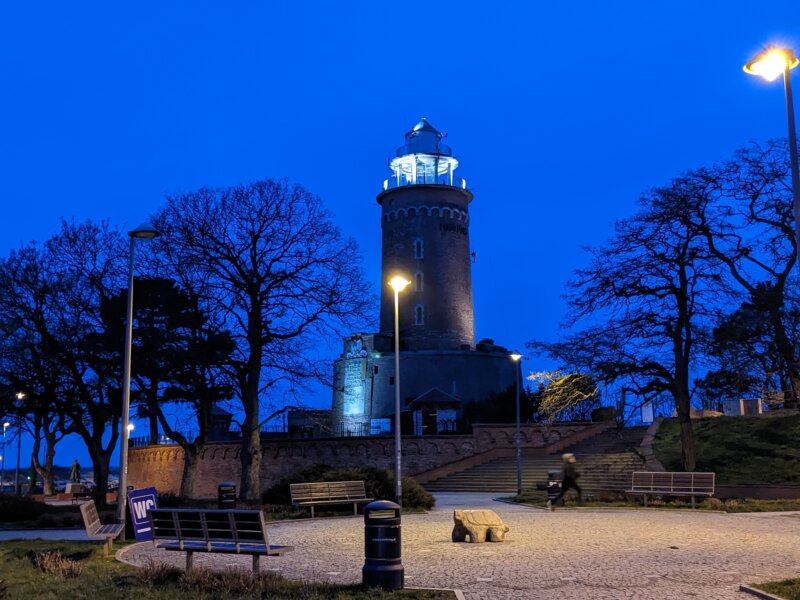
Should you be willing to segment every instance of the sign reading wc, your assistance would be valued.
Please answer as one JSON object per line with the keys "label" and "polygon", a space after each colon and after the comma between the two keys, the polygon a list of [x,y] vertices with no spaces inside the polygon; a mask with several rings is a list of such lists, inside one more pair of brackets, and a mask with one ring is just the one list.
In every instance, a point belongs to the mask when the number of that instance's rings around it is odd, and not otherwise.
{"label": "sign reading wc", "polygon": [[153,540],[153,535],[148,514],[149,509],[158,508],[157,501],[157,492],[155,488],[150,487],[136,490],[131,490],[127,492],[127,500],[129,512],[134,531],[134,534],[137,540]]}

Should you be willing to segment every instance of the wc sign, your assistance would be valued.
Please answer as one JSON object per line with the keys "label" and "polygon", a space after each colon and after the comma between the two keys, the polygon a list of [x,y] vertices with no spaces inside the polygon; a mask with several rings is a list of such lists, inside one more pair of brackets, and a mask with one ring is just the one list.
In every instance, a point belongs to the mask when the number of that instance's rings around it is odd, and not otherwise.
{"label": "wc sign", "polygon": [[135,536],[137,540],[152,540],[153,536],[148,515],[149,510],[157,507],[157,494],[156,489],[152,487],[128,491],[127,495],[129,512]]}

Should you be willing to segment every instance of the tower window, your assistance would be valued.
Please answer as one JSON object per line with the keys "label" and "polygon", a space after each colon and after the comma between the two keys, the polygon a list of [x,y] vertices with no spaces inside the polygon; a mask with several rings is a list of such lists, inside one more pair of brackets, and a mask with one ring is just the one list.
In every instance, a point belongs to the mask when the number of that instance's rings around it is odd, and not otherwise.
{"label": "tower window", "polygon": [[415,325],[424,325],[424,306],[420,304],[415,306],[414,312],[415,318]]}
{"label": "tower window", "polygon": [[424,256],[424,246],[422,238],[417,238],[414,242],[414,259],[422,259]]}
{"label": "tower window", "polygon": [[415,275],[415,292],[422,292],[424,285],[424,277],[422,272],[418,271]]}

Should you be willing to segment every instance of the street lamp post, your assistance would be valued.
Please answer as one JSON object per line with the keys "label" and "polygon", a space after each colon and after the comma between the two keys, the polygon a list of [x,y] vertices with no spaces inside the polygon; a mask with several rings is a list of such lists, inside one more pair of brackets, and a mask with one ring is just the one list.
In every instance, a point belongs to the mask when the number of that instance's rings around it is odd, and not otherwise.
{"label": "street lamp post", "polygon": [[[153,239],[161,234],[150,225],[146,223],[129,232],[130,242],[128,291],[124,357],[122,418],[119,484],[117,498],[117,521],[124,526],[126,520],[127,484],[127,471],[129,428],[129,422],[132,334],[135,244],[137,239]],[[123,526],[121,539],[125,539],[125,531]]]}
{"label": "street lamp post", "polygon": [[516,351],[509,356],[513,362],[515,373],[515,379],[516,401],[515,403],[516,409],[515,452],[516,466],[516,481],[517,495],[522,494],[522,479],[521,456],[521,427],[520,423],[521,419],[520,414],[520,375],[521,369],[520,362],[523,356]]}
{"label": "street lamp post", "polygon": [[389,280],[389,284],[394,290],[395,356],[395,500],[398,505],[402,505],[401,456],[401,414],[400,391],[400,371],[399,348],[399,293],[407,287],[411,282],[398,275]]}
{"label": "street lamp post", "polygon": [[[796,253],[800,254],[800,169],[798,165],[798,156],[795,121],[792,95],[790,71],[797,66],[800,62],[791,49],[770,47],[758,55],[744,66],[744,71],[749,74],[761,76],[768,81],[774,81],[783,74],[787,110],[788,126],[788,139],[789,143],[795,225],[795,231]],[[797,259],[799,269],[800,267],[800,259]]]}
{"label": "street lamp post", "polygon": [[9,422],[4,422],[3,425],[2,450],[2,454],[0,456],[0,491],[4,490],[3,489],[5,474],[5,467],[4,469],[5,462],[6,430],[12,424]]}
{"label": "street lamp post", "polygon": [[17,451],[14,490],[16,495],[20,495],[21,488],[19,480],[21,445],[22,431],[22,403],[26,398],[27,396],[25,392],[19,391],[15,396],[19,404],[18,409],[19,411],[17,417],[18,423]]}

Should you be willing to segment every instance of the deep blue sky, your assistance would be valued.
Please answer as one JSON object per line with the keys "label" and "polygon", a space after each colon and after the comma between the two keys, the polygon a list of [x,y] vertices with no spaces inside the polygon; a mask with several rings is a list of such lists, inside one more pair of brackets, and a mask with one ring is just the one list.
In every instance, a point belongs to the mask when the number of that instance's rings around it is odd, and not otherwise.
{"label": "deep blue sky", "polygon": [[[164,194],[272,177],[288,177],[321,196],[345,232],[360,242],[369,279],[380,285],[380,221],[375,197],[389,173],[386,164],[406,132],[423,116],[444,133],[461,163],[459,170],[476,196],[471,208],[471,243],[478,256],[473,271],[477,335],[520,350],[531,337],[554,339],[563,314],[562,285],[584,260],[580,245],[603,243],[614,219],[630,215],[641,192],[687,170],[725,158],[745,142],[787,135],[783,87],[744,75],[741,65],[771,41],[800,50],[800,9],[795,1],[683,1],[661,2],[440,2],[431,4],[364,2],[251,2],[101,3],[9,2],[0,7],[0,165],[3,218],[0,222],[0,254],[31,240],[44,240],[57,230],[60,217],[109,221],[123,228],[136,226],[161,204]],[[551,366],[532,357],[525,370]],[[71,463],[72,451],[58,452],[58,463]]]}

